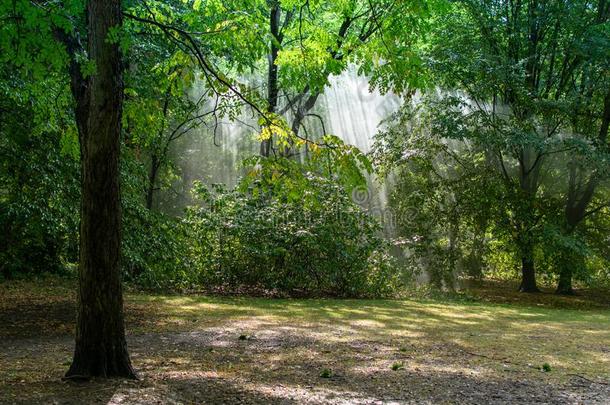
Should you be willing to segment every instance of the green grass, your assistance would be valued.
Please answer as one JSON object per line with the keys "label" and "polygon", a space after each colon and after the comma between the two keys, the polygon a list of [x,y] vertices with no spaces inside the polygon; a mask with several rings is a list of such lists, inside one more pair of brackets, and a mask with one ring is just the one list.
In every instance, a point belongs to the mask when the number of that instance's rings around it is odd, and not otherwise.
{"label": "green grass", "polygon": [[486,357],[497,360],[499,368],[506,364],[540,369],[543,364],[552,365],[553,371],[561,370],[567,373],[581,373],[609,377],[610,361],[607,351],[610,340],[610,312],[606,310],[585,310],[549,308],[530,306],[473,302],[441,302],[426,300],[348,300],[316,299],[308,300],[179,296],[130,295],[127,302],[144,306],[153,306],[166,315],[165,322],[159,328],[166,329],[168,321],[173,327],[191,329],[199,322],[199,327],[229,320],[257,319],[272,323],[296,325],[313,325],[345,332],[328,338],[343,341],[357,336],[367,340],[397,342],[396,351],[407,351],[400,342],[409,342],[421,346],[445,344],[468,355]]}
{"label": "green grass", "polygon": [[[268,299],[264,298],[161,295],[130,292],[126,294],[126,317],[129,334],[188,332],[241,324],[246,325],[233,337],[237,343],[242,335],[246,342],[267,328],[290,326],[301,336],[328,346],[327,351],[332,351],[335,344],[340,347],[357,340],[388,349],[388,363],[382,367],[389,369],[393,363],[409,358],[405,365],[437,355],[443,358],[455,356],[456,368],[464,360],[482,364],[494,370],[517,369],[524,372],[544,374],[553,378],[562,378],[571,373],[606,379],[610,379],[610,311],[582,304],[583,296],[578,298],[577,310],[544,305],[545,295],[529,296],[522,295],[524,301],[498,304],[486,301],[413,299],[407,300]],[[73,330],[74,287],[63,283],[37,283],[20,282],[0,284],[0,311],[9,319],[19,321],[0,332],[0,337],[22,336],[71,335]],[[323,353],[339,358],[341,353]],[[562,307],[571,301],[561,300]],[[542,373],[543,368],[552,372]]]}

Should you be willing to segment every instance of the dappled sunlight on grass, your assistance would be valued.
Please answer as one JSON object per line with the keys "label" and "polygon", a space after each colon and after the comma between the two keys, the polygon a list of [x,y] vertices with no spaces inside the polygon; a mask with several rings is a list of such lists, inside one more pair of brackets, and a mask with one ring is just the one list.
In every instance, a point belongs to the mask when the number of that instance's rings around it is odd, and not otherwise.
{"label": "dappled sunlight on grass", "polygon": [[[572,310],[460,301],[406,300],[263,299],[259,298],[158,295],[126,294],[125,303],[129,345],[133,363],[142,377],[142,381],[128,386],[103,384],[102,403],[124,403],[136,398],[153,402],[172,397],[176,402],[195,403],[210,392],[217,396],[209,401],[228,402],[237,397],[255,398],[259,403],[278,402],[325,402],[332,398],[346,398],[349,403],[398,398],[434,398],[439,402],[450,402],[461,397],[483,403],[489,399],[480,388],[492,393],[502,389],[515,398],[536,396],[542,403],[551,397],[558,403],[566,398],[552,395],[579,375],[602,383],[610,378],[610,312],[606,310]],[[63,289],[46,304],[40,300],[28,311],[27,304],[16,299],[3,303],[7,320],[13,313],[22,315],[21,323],[13,323],[0,354],[0,389],[9,385],[18,396],[25,384],[43,384],[46,391],[58,393],[67,390],[59,381],[69,363],[73,346],[71,325],[74,315],[70,297],[61,296]],[[545,362],[552,367],[551,373],[539,370]],[[321,370],[330,369],[331,377],[321,378]],[[522,393],[524,383],[530,390]],[[70,392],[80,398],[77,389]]]}
{"label": "dappled sunlight on grass", "polygon": [[[610,313],[606,311],[559,310],[555,309],[472,303],[450,303],[408,300],[341,300],[319,299],[309,300],[209,297],[190,296],[186,297],[143,296],[134,299],[154,302],[164,311],[183,318],[195,315],[203,321],[194,321],[190,328],[206,327],[220,319],[224,325],[239,322],[244,331],[263,330],[289,324],[294,330],[283,330],[329,345],[348,342],[356,338],[379,342],[389,338],[416,339],[422,347],[431,342],[446,342],[448,346],[456,345],[476,354],[499,360],[506,359],[525,368],[538,366],[548,363],[565,372],[582,372],[608,376],[607,365],[609,361],[608,348],[610,341]],[[452,366],[447,366],[448,373]]]}

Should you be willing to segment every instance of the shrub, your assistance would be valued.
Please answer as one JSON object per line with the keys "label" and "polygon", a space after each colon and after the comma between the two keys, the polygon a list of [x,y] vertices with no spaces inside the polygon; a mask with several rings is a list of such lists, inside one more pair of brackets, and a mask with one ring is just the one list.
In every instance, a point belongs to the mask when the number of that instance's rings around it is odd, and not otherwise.
{"label": "shrub", "polygon": [[194,190],[203,205],[188,208],[185,222],[191,234],[190,255],[205,284],[233,288],[254,287],[291,294],[317,294],[343,296],[375,296],[391,294],[399,285],[397,269],[388,252],[388,247],[381,235],[379,224],[352,201],[346,189],[335,181],[312,173],[307,173],[298,185],[293,176],[280,180],[291,184],[278,183],[266,188],[264,174],[253,181],[249,178],[233,191],[220,186],[214,186],[209,190],[200,184]]}

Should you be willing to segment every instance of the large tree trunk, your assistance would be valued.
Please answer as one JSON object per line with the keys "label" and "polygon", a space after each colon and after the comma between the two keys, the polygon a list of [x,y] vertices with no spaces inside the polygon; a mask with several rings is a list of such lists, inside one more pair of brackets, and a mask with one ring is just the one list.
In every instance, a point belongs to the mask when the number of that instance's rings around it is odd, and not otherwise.
{"label": "large tree trunk", "polygon": [[535,266],[535,258],[534,254],[535,246],[533,231],[534,225],[531,215],[533,211],[533,198],[527,198],[523,205],[517,211],[522,219],[516,224],[517,238],[517,243],[521,260],[521,283],[518,291],[529,293],[539,292],[536,281]]}
{"label": "large tree trunk", "polygon": [[123,91],[122,70],[118,45],[107,42],[109,29],[121,25],[121,11],[120,0],[90,0],[87,5],[88,21],[88,54],[95,63],[96,72],[88,78],[85,87],[72,85],[77,103],[76,109],[81,149],[81,177],[82,185],[81,206],[78,314],[74,359],[66,375],[67,378],[88,378],[94,376],[108,377],[115,376],[135,378],[127,350],[124,327],[122,291],[120,276],[120,229],[121,221],[119,179],[119,156]]}
{"label": "large tree trunk", "polygon": [[524,231],[522,230],[531,228],[531,225],[525,225],[521,225],[522,234],[518,241],[521,259],[521,283],[519,288],[519,292],[532,293],[540,292],[537,286],[535,268],[534,248],[533,235],[528,231]]}
{"label": "large tree trunk", "polygon": [[522,261],[522,280],[519,289],[520,292],[524,292],[528,293],[535,292],[539,292],[536,282],[534,263],[533,255],[527,254],[522,254],[521,263]]}
{"label": "large tree trunk", "polygon": [[[582,260],[582,256],[576,252],[572,251],[568,248],[564,248],[563,251],[559,252],[559,260],[558,264],[559,270],[559,278],[556,293],[562,295],[573,295],[574,293],[572,282],[574,268],[579,266],[579,259]],[[580,220],[576,221],[570,221],[570,217],[568,214],[568,219],[569,223],[565,232],[566,236],[571,237],[575,231],[575,227]]]}
{"label": "large tree trunk", "polygon": [[561,267],[558,284],[557,288],[556,293],[562,295],[573,295],[574,291],[572,285],[572,266],[571,268],[572,263],[564,263]]}

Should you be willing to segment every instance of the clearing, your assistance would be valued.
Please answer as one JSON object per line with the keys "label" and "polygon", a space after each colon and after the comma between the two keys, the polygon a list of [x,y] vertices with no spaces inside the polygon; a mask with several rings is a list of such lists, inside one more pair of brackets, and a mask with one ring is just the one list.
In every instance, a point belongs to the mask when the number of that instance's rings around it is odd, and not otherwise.
{"label": "clearing", "polygon": [[128,340],[134,366],[139,371],[140,381],[94,381],[87,383],[62,382],[61,378],[71,359],[75,310],[73,285],[65,281],[49,280],[42,282],[8,282],[0,285],[0,402],[5,403],[251,403],[511,403],[610,403],[610,314],[607,301],[588,301],[582,297],[558,298],[545,294],[514,303],[516,295],[501,295],[498,288],[482,289],[476,302],[443,300],[350,300],[316,299],[311,300],[162,295],[127,292],[126,297]]}

